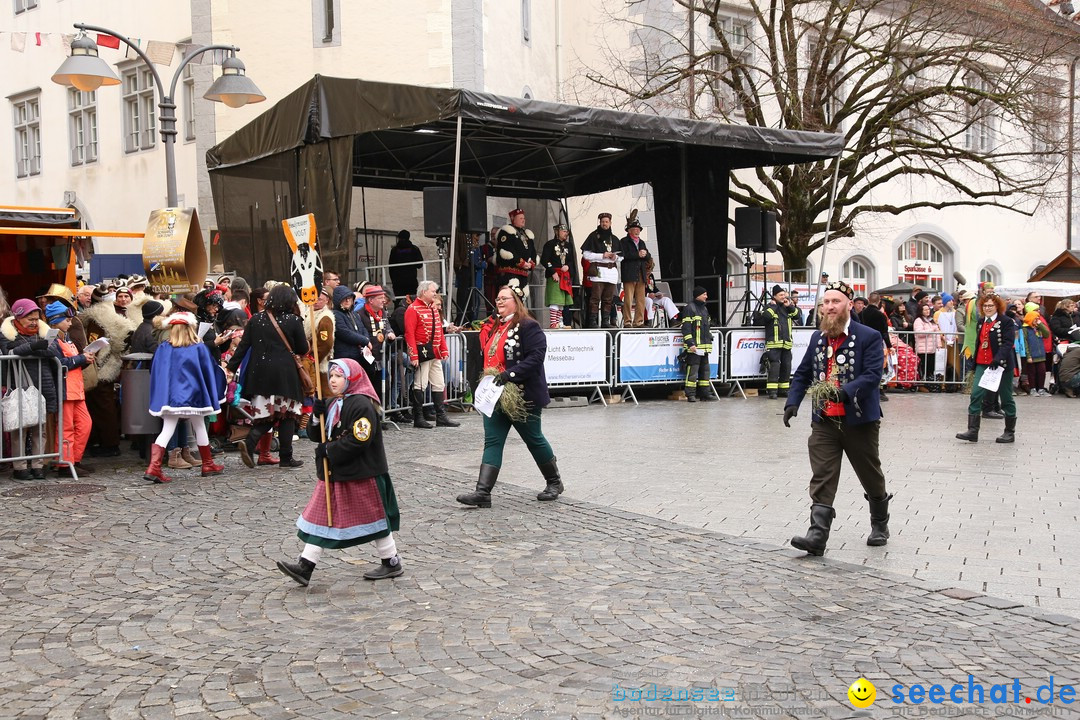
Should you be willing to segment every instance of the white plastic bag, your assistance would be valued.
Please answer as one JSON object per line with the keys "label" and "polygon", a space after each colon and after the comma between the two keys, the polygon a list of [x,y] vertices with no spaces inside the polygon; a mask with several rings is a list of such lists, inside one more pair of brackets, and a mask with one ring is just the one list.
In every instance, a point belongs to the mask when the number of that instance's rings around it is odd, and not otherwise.
{"label": "white plastic bag", "polygon": [[33,385],[25,369],[20,366],[20,377],[18,387],[8,389],[0,402],[2,410],[2,423],[4,431],[10,431],[32,426],[43,423],[46,416],[45,400],[38,388]]}

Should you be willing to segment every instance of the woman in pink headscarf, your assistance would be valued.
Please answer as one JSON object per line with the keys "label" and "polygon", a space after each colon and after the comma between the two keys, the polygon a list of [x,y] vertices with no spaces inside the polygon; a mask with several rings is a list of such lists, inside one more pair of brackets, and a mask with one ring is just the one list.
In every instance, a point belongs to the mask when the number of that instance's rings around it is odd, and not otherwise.
{"label": "woman in pink headscarf", "polygon": [[[296,562],[277,561],[279,570],[306,587],[324,548],[337,549],[372,542],[382,563],[364,574],[364,579],[377,580],[400,576],[403,572],[392,533],[399,529],[399,515],[396,497],[388,469],[381,428],[382,407],[366,373],[356,361],[351,359],[335,359],[329,365],[329,387],[335,398],[316,404],[314,417],[324,416],[328,439],[316,448],[316,463],[319,480],[307,505],[296,522],[298,535],[305,545]],[[333,527],[328,520],[323,458],[328,462]]]}

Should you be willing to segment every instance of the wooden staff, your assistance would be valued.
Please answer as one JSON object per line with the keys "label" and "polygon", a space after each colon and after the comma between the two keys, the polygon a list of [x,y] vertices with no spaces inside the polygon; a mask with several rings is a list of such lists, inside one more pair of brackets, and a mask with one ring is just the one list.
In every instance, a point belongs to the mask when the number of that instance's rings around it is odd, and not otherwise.
{"label": "wooden staff", "polygon": [[[318,399],[323,400],[323,392],[321,381],[320,363],[319,358],[317,329],[315,321],[315,313],[313,305],[309,305],[309,313],[311,324],[311,333],[314,362],[316,392]],[[330,472],[327,459],[324,455],[322,459],[324,474],[324,482],[326,509],[328,526],[333,528],[330,485]],[[325,415],[319,423],[322,444],[327,443]]]}

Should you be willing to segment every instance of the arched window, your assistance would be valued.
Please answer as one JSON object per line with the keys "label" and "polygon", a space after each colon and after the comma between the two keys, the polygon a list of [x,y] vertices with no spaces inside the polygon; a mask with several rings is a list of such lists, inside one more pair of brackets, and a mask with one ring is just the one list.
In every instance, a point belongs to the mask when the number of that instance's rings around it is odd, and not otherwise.
{"label": "arched window", "polygon": [[988,265],[979,270],[979,283],[988,282],[998,285],[1001,281],[1000,271],[996,268]]}
{"label": "arched window", "polygon": [[915,236],[902,243],[897,249],[897,276],[899,282],[909,282],[922,287],[927,290],[941,292],[944,288],[944,254],[937,244],[925,236]]}
{"label": "arched window", "polygon": [[852,287],[856,294],[861,295],[867,295],[869,291],[868,288],[872,281],[871,271],[872,265],[864,258],[858,257],[847,260],[843,265],[841,271],[841,279]]}

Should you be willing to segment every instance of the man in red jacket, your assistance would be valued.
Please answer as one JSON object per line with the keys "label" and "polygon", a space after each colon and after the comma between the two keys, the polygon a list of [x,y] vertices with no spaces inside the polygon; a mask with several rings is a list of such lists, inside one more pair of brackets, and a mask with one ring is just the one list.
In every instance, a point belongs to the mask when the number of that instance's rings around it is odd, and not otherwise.
{"label": "man in red jacket", "polygon": [[434,305],[437,294],[437,283],[426,279],[417,285],[417,299],[406,309],[404,321],[406,342],[411,365],[415,368],[415,377],[411,393],[414,427],[425,428],[433,427],[423,418],[424,391],[429,384],[436,415],[436,426],[456,427],[460,424],[450,419],[443,404],[445,383],[442,362],[449,354],[443,330],[442,320]]}

